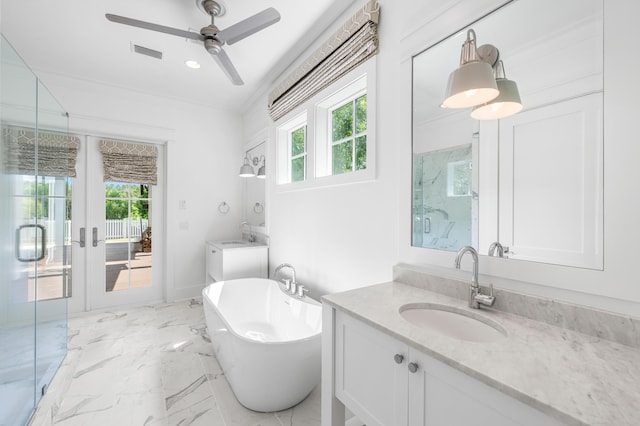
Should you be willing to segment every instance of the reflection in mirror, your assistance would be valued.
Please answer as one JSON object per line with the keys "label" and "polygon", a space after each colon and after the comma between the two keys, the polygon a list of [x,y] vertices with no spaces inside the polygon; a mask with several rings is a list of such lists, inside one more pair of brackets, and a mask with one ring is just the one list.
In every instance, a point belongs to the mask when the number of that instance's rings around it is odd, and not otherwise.
{"label": "reflection in mirror", "polygon": [[250,165],[255,171],[256,176],[253,177],[243,178],[244,192],[244,221],[254,227],[265,227],[265,179],[259,177],[261,172],[266,174],[265,146],[265,142],[262,142],[252,147],[245,152],[245,156],[251,159]]}
{"label": "reflection in mirror", "polygon": [[[603,256],[603,136],[602,132],[603,64],[603,0],[512,0],[497,10],[430,47],[413,58],[413,110],[412,246],[453,251],[470,244],[482,254],[487,254],[492,243],[500,242],[507,258],[597,269],[601,269]],[[485,53],[484,46],[491,45],[497,47],[497,57],[491,56],[491,63],[501,65],[496,77],[508,75],[508,79],[517,82],[523,109],[513,116],[492,120],[471,119],[472,108],[442,108],[449,75],[460,67],[461,51],[470,29],[474,30],[480,59]]]}
{"label": "reflection in mirror", "polygon": [[474,196],[472,158],[472,143],[449,148],[426,152],[414,155],[414,198],[413,202],[414,214],[413,245],[430,248],[435,248],[449,250],[457,250],[464,246],[473,244],[472,219],[473,203],[478,199]]}

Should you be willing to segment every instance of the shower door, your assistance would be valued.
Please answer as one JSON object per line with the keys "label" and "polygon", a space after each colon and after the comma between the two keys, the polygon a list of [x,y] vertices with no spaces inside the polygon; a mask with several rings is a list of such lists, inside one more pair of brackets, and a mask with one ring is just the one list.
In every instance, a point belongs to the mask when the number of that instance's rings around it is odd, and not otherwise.
{"label": "shower door", "polygon": [[[66,355],[68,274],[70,263],[67,254],[67,235],[65,231],[69,179],[64,176],[44,176],[44,171],[53,164],[63,170],[67,165],[67,156],[63,147],[59,150],[51,146],[59,143],[65,147],[67,118],[59,104],[28,68],[6,40],[2,37],[0,51],[1,130],[0,145],[0,348],[0,425],[15,425],[26,424],[46,390],[49,383]],[[43,128],[54,129],[61,140],[48,144],[40,142]]]}

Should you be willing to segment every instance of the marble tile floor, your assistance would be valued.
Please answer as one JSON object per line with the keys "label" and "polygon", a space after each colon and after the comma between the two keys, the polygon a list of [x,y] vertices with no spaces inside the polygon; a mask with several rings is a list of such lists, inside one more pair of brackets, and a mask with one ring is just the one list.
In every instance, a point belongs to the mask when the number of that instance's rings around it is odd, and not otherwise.
{"label": "marble tile floor", "polygon": [[68,318],[68,354],[30,423],[33,426],[47,426],[51,425],[72,426],[132,425],[139,426],[165,425],[252,426],[320,426],[320,391],[319,386],[300,404],[290,409],[275,413],[261,413],[250,411],[239,404],[232,392],[214,356],[206,328],[201,300],[192,299],[174,303],[113,310],[108,312],[88,313]]}

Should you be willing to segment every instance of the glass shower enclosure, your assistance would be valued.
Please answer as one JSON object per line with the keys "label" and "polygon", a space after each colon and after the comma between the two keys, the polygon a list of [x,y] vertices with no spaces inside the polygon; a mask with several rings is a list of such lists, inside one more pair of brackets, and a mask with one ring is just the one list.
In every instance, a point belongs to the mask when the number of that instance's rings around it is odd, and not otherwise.
{"label": "glass shower enclosure", "polygon": [[[41,140],[43,132],[62,140],[68,135],[68,118],[63,108],[32,72],[2,35],[0,53],[0,238],[0,425],[24,425],[29,421],[53,376],[66,356],[67,348],[67,299],[70,295],[70,211],[69,198],[71,179],[60,165],[68,161],[61,143]],[[52,163],[60,172],[50,172]]]}

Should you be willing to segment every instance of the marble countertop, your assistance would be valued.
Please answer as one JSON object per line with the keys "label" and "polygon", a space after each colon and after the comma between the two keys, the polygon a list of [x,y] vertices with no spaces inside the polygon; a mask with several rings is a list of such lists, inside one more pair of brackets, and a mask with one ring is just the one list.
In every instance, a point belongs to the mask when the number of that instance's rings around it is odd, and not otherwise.
{"label": "marble countertop", "polygon": [[[640,400],[640,350],[614,342],[583,334],[496,310],[470,309],[464,301],[404,284],[394,282],[323,296],[323,301],[354,316],[423,352],[569,425],[640,425],[640,411],[637,407]],[[507,333],[507,338],[494,342],[470,342],[457,340],[414,326],[399,315],[399,307],[408,303],[435,303],[449,305],[485,316],[501,325]]]}

